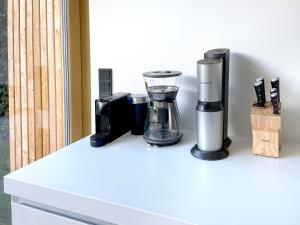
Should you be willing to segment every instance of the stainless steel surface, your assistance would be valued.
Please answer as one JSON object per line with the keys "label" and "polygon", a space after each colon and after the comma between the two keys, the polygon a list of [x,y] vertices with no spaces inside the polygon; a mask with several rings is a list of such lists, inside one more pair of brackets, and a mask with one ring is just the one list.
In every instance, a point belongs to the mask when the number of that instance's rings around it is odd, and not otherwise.
{"label": "stainless steel surface", "polygon": [[197,146],[199,150],[208,151],[216,151],[221,149],[222,147],[223,133],[223,111],[211,112],[196,111],[196,136]]}
{"label": "stainless steel surface", "polygon": [[131,94],[130,97],[132,101],[132,104],[141,104],[149,102],[149,100],[148,95],[144,94]]}
{"label": "stainless steel surface", "polygon": [[201,101],[208,102],[212,102],[221,101],[222,97],[222,60],[208,59],[202,59],[204,60],[199,60],[197,63],[197,75],[198,79],[197,83],[198,87],[198,100]]}
{"label": "stainless steel surface", "polygon": [[168,102],[160,101],[150,101],[150,107],[153,107],[155,109],[163,109],[163,108],[167,109],[169,108],[169,104]]}

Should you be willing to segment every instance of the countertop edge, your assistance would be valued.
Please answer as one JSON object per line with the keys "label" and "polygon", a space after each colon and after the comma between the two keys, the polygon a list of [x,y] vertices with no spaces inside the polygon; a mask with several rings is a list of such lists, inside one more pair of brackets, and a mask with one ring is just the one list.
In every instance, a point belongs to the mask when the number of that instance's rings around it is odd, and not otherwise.
{"label": "countertop edge", "polygon": [[13,179],[6,175],[4,178],[4,193],[8,194],[12,196],[27,200],[52,207],[58,210],[63,210],[106,222],[127,225],[131,225],[134,219],[134,223],[141,225],[148,225],[152,224],[159,225],[195,225],[195,223],[165,216],[160,214],[142,210],[135,208],[103,200],[95,199],[89,197],[63,191],[30,183],[27,183]]}

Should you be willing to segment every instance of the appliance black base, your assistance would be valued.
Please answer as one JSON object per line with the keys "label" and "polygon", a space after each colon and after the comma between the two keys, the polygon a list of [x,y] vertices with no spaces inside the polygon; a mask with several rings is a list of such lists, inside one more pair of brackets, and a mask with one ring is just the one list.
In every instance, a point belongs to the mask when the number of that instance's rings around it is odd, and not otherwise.
{"label": "appliance black base", "polygon": [[90,145],[93,147],[101,147],[107,144],[108,142],[108,134],[96,134],[98,133],[95,134],[91,136],[90,137]]}
{"label": "appliance black base", "polygon": [[223,145],[226,149],[229,148],[230,144],[231,146],[232,140],[228,137],[226,137],[223,141]]}
{"label": "appliance black base", "polygon": [[224,159],[229,156],[229,152],[226,147],[223,146],[221,150],[211,152],[200,150],[196,147],[198,146],[196,144],[191,150],[191,154],[195,157],[199,159],[212,161]]}

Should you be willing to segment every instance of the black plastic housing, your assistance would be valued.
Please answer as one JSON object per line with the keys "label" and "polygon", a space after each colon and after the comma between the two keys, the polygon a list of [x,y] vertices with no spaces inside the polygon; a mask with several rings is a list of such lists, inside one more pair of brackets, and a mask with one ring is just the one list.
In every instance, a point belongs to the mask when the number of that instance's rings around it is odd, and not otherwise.
{"label": "black plastic housing", "polygon": [[[118,93],[111,96],[95,100],[95,109],[96,135],[93,140],[97,143],[101,143],[101,146],[105,145],[105,144],[113,141],[119,137],[126,133],[130,130],[130,110],[128,101],[129,93]],[[92,138],[91,143],[92,145]]]}
{"label": "black plastic housing", "polygon": [[99,99],[104,98],[110,96],[112,96],[112,69],[107,69],[99,68],[98,72],[99,86]]}
{"label": "black plastic housing", "polygon": [[131,134],[136,135],[143,135],[144,133],[144,128],[147,115],[148,111],[148,103],[143,103],[141,104],[131,104],[130,107],[130,114],[131,130]]}

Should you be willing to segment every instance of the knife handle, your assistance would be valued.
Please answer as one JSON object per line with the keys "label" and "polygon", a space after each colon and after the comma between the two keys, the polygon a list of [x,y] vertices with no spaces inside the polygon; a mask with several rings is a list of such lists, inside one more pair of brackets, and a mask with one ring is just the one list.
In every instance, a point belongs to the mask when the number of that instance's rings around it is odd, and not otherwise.
{"label": "knife handle", "polygon": [[270,94],[277,93],[277,89],[275,88],[271,88],[270,90]]}
{"label": "knife handle", "polygon": [[255,82],[254,86],[257,97],[257,103],[255,105],[259,107],[264,107],[265,101],[264,103],[263,94],[263,85],[262,81],[258,81],[256,82]]}
{"label": "knife handle", "polygon": [[275,77],[277,78],[272,78],[270,82],[271,82],[271,86],[272,88],[276,88],[278,96],[278,100],[280,103],[280,86],[279,77]]}
{"label": "knife handle", "polygon": [[264,105],[266,103],[265,88],[264,78],[262,77],[258,77],[260,78],[256,78],[256,82],[261,81],[262,83],[262,89],[263,99]]}
{"label": "knife handle", "polygon": [[273,93],[272,95],[271,93],[271,100],[273,107],[273,114],[279,114],[279,104],[278,95],[277,93]]}

